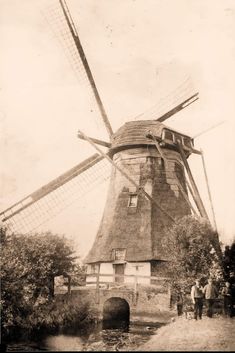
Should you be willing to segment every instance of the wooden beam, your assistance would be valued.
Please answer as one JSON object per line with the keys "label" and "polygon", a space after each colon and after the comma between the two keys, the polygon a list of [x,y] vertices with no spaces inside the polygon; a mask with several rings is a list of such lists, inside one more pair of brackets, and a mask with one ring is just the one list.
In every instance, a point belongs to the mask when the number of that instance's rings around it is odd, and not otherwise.
{"label": "wooden beam", "polygon": [[195,154],[201,155],[201,151],[197,150],[193,148],[191,150],[190,148],[190,152],[194,153]]}
{"label": "wooden beam", "polygon": [[96,289],[95,300],[96,304],[99,304],[100,302],[100,287],[99,289],[100,281],[100,265],[99,263],[98,273],[96,275]]}
{"label": "wooden beam", "polygon": [[134,292],[133,305],[136,306],[137,304],[138,287],[138,276],[136,275],[134,275]]}
{"label": "wooden beam", "polygon": [[[145,279],[149,279],[161,281],[165,281],[170,280],[170,277],[166,277],[152,276],[135,274],[127,275],[125,274],[124,276],[123,274],[121,275],[115,274],[99,273],[99,276],[102,277],[123,278],[127,278],[134,279],[135,275],[136,276],[139,278]],[[95,277],[98,275],[96,274],[86,274],[86,277]],[[93,284],[98,282],[94,281]],[[100,283],[103,283],[101,280]],[[93,282],[89,282],[87,283],[91,283]],[[130,282],[133,283],[133,281]],[[107,283],[106,281],[105,283]]]}
{"label": "wooden beam", "polygon": [[184,198],[188,205],[192,210],[196,217],[198,217],[198,215],[195,209],[192,205],[190,201],[188,196],[184,190],[179,180],[178,179],[176,173],[175,175],[177,182],[177,184]]}
{"label": "wooden beam", "polygon": [[[111,147],[111,143],[101,140],[94,138],[89,137],[91,141],[92,141],[96,144],[102,145],[102,146],[110,148]],[[78,138],[83,139],[81,140],[85,140],[85,139],[78,131],[78,135],[77,133]]]}
{"label": "wooden beam", "polygon": [[97,146],[96,146],[94,142],[90,140],[90,138],[84,134],[80,129],[79,132],[79,133],[83,135],[86,140],[100,153],[100,155],[107,159],[110,163],[134,185],[137,189],[143,193],[145,197],[153,203],[166,215],[175,223],[175,219],[165,210],[163,209],[159,203],[155,200],[141,187],[136,183],[134,179],[133,179],[121,168],[115,163],[113,161],[110,157],[106,154]]}
{"label": "wooden beam", "polygon": [[198,207],[196,200],[196,198],[192,189],[187,179],[184,180],[186,180],[186,184],[191,195],[195,203],[195,205],[196,205],[200,215],[201,217],[201,213],[199,208]]}
{"label": "wooden beam", "polygon": [[161,122],[162,122],[169,118],[170,117],[186,107],[191,104],[195,101],[199,99],[198,96],[198,91],[197,93],[187,99],[169,111],[157,119],[155,120]]}
{"label": "wooden beam", "polygon": [[204,206],[202,201],[197,187],[192,174],[190,168],[183,150],[181,142],[178,139],[178,145],[180,154],[185,167],[188,174],[189,179],[192,187],[194,196],[194,200],[199,210],[201,216],[209,221],[209,218],[207,214]]}
{"label": "wooden beam", "polygon": [[215,213],[213,205],[211,193],[209,185],[209,182],[206,169],[205,161],[203,152],[201,149],[201,155],[203,167],[205,177],[207,188],[209,198],[212,212],[214,225],[216,232],[217,230],[217,226],[216,222]]}
{"label": "wooden beam", "polygon": [[167,165],[168,161],[163,152],[157,139],[150,130],[149,133],[147,135],[149,138],[150,136],[152,140],[153,140],[157,150],[159,153],[161,157],[164,161],[165,165]]}
{"label": "wooden beam", "polygon": [[[177,182],[177,186],[178,186],[185,200],[196,216],[198,216],[187,195],[183,189],[182,185],[181,185],[179,180],[175,172],[174,173]],[[168,165],[168,160],[161,148],[159,143],[156,138],[152,133],[150,130],[148,136],[151,136],[159,153],[163,159],[166,166]]]}

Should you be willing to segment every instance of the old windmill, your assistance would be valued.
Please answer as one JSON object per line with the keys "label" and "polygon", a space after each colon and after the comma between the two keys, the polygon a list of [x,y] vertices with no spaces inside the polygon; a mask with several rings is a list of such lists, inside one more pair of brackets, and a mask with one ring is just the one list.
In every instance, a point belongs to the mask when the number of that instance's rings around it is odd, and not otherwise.
{"label": "old windmill", "polygon": [[[187,160],[192,153],[202,154],[194,146],[193,138],[172,129],[163,124],[166,120],[198,99],[198,93],[192,93],[186,97],[179,97],[178,103],[161,116],[155,116],[150,120],[135,120],[127,122],[114,133],[100,97],[73,21],[65,1],[59,0],[62,11],[61,15],[66,23],[68,32],[75,48],[77,57],[82,64],[105,126],[107,130],[110,140],[105,141],[87,136],[79,130],[78,137],[85,140],[92,145],[98,152],[57,178],[18,202],[1,213],[2,221],[13,232],[26,226],[28,232],[36,226],[31,219],[39,215],[46,219],[48,215],[47,208],[50,203],[57,202],[58,192],[77,179],[82,184],[90,184],[90,179],[85,176],[95,179],[99,178],[99,166],[105,162],[112,166],[111,177],[107,199],[103,215],[95,241],[85,261],[89,266],[90,270],[105,273],[131,274],[135,273],[151,275],[160,273],[168,256],[163,252],[162,241],[166,229],[181,217],[193,213],[209,220]],[[96,145],[101,145],[109,150],[105,153]]]}

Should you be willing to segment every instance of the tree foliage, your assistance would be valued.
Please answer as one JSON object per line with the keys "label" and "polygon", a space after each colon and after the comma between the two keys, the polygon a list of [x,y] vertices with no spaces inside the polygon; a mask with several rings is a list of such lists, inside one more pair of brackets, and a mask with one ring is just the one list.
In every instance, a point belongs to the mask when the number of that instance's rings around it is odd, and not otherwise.
{"label": "tree foliage", "polygon": [[231,283],[235,284],[235,236],[231,244],[232,245],[226,245],[224,250],[223,253],[223,265],[224,269],[225,277],[226,280],[231,282]]}
{"label": "tree foliage", "polygon": [[185,216],[179,220],[176,224],[173,225],[164,241],[164,245],[169,255],[172,283],[173,287],[179,287],[187,291],[193,283],[196,278],[200,278],[202,279],[210,276],[217,280],[222,276],[222,272],[220,262],[220,248],[217,234],[206,221],[196,219],[192,216]]}
{"label": "tree foliage", "polygon": [[27,236],[23,234],[7,236],[6,230],[2,228],[0,232],[1,236],[1,310],[2,308],[1,323],[3,329],[12,326],[23,326],[32,313],[36,310],[35,308],[40,304],[49,302],[53,293],[53,278],[58,275],[71,274],[75,273],[79,276],[79,266],[76,261],[73,250],[67,239],[63,236],[55,235],[49,232]]}

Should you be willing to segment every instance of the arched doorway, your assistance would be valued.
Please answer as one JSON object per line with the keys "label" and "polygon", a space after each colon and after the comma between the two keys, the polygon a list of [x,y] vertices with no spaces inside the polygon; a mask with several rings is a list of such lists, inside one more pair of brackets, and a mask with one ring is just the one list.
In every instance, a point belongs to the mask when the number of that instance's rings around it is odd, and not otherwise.
{"label": "arched doorway", "polygon": [[103,308],[103,327],[106,328],[117,328],[121,326],[127,326],[129,325],[130,315],[130,308],[128,302],[124,299],[117,297],[113,297],[105,301]]}

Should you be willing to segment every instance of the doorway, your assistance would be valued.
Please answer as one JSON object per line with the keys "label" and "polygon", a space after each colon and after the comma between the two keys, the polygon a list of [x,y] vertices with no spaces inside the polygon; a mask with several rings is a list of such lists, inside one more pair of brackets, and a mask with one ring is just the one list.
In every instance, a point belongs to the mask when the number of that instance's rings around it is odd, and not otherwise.
{"label": "doorway", "polygon": [[103,309],[103,329],[105,329],[128,328],[130,319],[130,308],[128,302],[124,299],[117,297],[112,297],[105,301]]}
{"label": "doorway", "polygon": [[[126,264],[115,264],[113,265],[114,267],[114,274],[119,275],[124,275],[125,265]],[[124,277],[115,277],[114,280],[115,282],[122,283],[124,282]]]}

